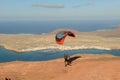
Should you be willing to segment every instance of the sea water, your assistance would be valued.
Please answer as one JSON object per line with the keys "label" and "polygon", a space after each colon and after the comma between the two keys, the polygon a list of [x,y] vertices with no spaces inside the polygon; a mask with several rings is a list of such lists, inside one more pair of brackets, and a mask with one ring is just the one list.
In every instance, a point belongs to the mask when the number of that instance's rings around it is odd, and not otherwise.
{"label": "sea water", "polygon": [[95,31],[98,30],[107,30],[112,29],[116,27],[120,24],[120,20],[36,20],[38,21],[32,20],[20,20],[12,21],[0,20],[0,35],[1,33],[4,34],[22,34],[20,33],[25,34],[37,34],[48,33],[60,28],[67,28],[77,30],[81,32]]}
{"label": "sea water", "polygon": [[59,58],[63,58],[64,54],[68,54],[70,56],[76,54],[111,54],[116,56],[120,56],[120,50],[103,50],[91,49],[77,50],[69,50],[63,51],[59,50],[55,49],[57,50],[53,49],[55,50],[51,49],[47,50],[42,50],[30,52],[22,52],[20,53],[5,49],[6,48],[0,47],[0,62],[4,62],[17,61],[43,61],[55,59]]}

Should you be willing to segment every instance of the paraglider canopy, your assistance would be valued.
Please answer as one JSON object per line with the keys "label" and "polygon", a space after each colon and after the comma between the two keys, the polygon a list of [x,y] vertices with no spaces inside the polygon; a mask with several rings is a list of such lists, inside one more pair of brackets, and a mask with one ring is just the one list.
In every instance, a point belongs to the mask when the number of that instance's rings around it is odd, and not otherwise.
{"label": "paraglider canopy", "polygon": [[75,34],[73,32],[69,31],[61,31],[57,33],[55,39],[56,37],[56,43],[62,45],[63,44],[66,37],[66,36],[75,37]]}

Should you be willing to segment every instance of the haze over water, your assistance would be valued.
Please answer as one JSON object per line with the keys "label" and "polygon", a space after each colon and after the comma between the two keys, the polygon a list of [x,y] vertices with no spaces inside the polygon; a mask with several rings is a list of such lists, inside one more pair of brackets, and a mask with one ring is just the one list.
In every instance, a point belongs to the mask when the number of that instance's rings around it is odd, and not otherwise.
{"label": "haze over water", "polygon": [[9,20],[11,21],[7,20],[0,20],[0,34],[35,34],[48,33],[53,31],[57,29],[63,28],[67,28],[77,30],[81,32],[95,31],[98,30],[107,30],[112,29],[118,26],[120,22],[120,20]]}

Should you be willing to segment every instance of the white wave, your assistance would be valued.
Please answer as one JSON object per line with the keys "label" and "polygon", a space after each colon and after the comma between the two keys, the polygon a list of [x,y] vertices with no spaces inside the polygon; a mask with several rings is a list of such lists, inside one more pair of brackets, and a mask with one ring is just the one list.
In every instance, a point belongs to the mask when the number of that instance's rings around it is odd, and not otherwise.
{"label": "white wave", "polygon": [[23,49],[20,51],[24,52],[31,51],[44,50],[49,50],[53,49],[66,50],[71,50],[84,49],[94,49],[107,50],[112,50],[109,48],[107,48],[99,46],[92,46],[88,47],[83,45],[81,46],[77,46],[73,47],[69,46],[53,46],[39,47],[33,48]]}

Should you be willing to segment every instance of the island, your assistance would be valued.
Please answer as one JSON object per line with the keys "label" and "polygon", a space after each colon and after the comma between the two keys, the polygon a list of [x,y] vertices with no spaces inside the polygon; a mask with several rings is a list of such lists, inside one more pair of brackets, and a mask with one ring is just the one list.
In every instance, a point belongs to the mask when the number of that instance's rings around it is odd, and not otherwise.
{"label": "island", "polygon": [[[50,33],[42,34],[0,34],[0,46],[3,46],[4,48],[18,52],[22,52],[33,51],[47,49],[59,49],[64,50],[81,49],[98,49],[109,50],[120,49],[120,26],[117,27],[117,28],[110,30],[102,30],[90,32],[80,32],[75,30],[67,29],[59,29],[54,31]],[[55,40],[55,36],[57,32],[62,31],[68,30],[74,32],[76,36],[75,38],[67,37],[64,43],[64,45],[60,45],[56,44]]]}

